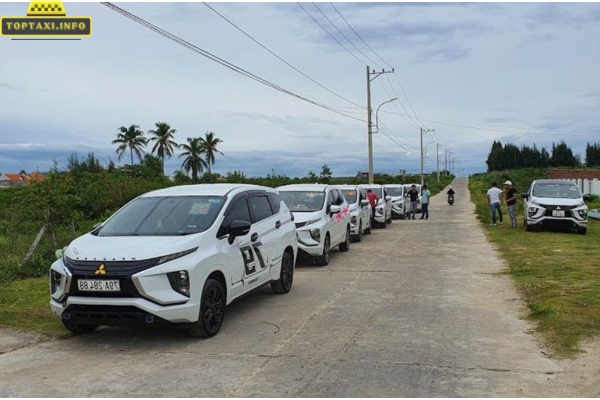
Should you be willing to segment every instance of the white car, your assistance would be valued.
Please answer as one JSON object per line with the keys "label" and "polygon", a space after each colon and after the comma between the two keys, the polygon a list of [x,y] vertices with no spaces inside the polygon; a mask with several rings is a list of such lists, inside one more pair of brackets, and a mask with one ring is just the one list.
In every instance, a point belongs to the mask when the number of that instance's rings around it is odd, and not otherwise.
{"label": "white car", "polygon": [[405,185],[399,184],[386,184],[384,186],[387,191],[387,194],[391,197],[392,207],[392,217],[396,216],[401,219],[405,219],[408,212],[410,208],[410,201],[406,197],[407,190],[405,189]]}
{"label": "white car", "polygon": [[351,229],[352,239],[357,242],[362,241],[362,234],[371,234],[371,217],[372,209],[366,195],[366,190],[356,185],[341,185],[339,186],[335,186],[344,196],[349,205],[349,209],[351,217]]}
{"label": "white car", "polygon": [[589,201],[590,195],[582,195],[577,185],[573,181],[565,180],[541,179],[532,182],[528,192],[520,196],[525,199],[524,210],[524,225],[527,231],[532,231],[535,225],[543,226],[554,225],[573,227],[577,229],[578,233],[586,235],[588,222],[588,208],[585,202]]}
{"label": "white car", "polygon": [[220,331],[226,306],[239,297],[270,282],[273,292],[281,294],[289,292],[292,286],[297,253],[296,231],[291,214],[275,189],[260,186],[236,184],[203,184],[171,187],[146,193],[129,202],[92,231],[72,241],[52,265],[50,271],[51,309],[62,321],[66,328],[76,333],[88,333],[103,325],[123,325],[130,324],[157,325],[167,323],[187,324],[191,335],[197,337],[212,337]]}
{"label": "white car", "polygon": [[379,199],[378,203],[375,209],[375,220],[381,228],[386,228],[388,223],[392,223],[392,198],[387,194],[387,190],[383,185],[373,184],[367,184],[365,185],[359,185],[367,191],[370,190],[369,189],[377,195]]}
{"label": "white car", "polygon": [[324,266],[329,264],[331,249],[338,246],[340,251],[344,252],[349,250],[351,234],[351,218],[348,204],[341,193],[331,185],[319,184],[292,184],[277,188],[282,199],[293,214],[298,237],[299,256],[307,257],[315,261],[317,265]]}

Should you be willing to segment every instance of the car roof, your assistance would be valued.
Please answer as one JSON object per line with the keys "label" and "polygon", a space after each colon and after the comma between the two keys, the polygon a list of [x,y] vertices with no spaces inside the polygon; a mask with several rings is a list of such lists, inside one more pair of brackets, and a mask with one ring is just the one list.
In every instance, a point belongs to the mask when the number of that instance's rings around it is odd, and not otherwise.
{"label": "car roof", "polygon": [[364,188],[379,188],[385,185],[379,184],[360,184],[362,185],[357,185]]}
{"label": "car roof", "polygon": [[332,185],[322,184],[289,184],[291,185],[286,185],[275,188],[279,191],[324,191]]}
{"label": "car roof", "polygon": [[406,185],[402,184],[386,184],[383,186],[388,187],[403,187]]}
{"label": "car roof", "polygon": [[535,185],[535,183],[552,184],[563,184],[576,185],[575,183],[569,180],[555,179],[538,179],[533,182]]}
{"label": "car roof", "polygon": [[216,183],[212,184],[205,184],[183,185],[175,186],[148,192],[139,197],[168,196],[224,196],[233,191],[245,191],[242,189],[251,190],[261,190],[276,193],[274,189],[268,187],[248,184],[224,183]]}
{"label": "car roof", "polygon": [[355,190],[360,187],[360,185],[350,184],[351,185],[345,184],[343,185],[331,185],[332,187],[333,188],[341,190]]}

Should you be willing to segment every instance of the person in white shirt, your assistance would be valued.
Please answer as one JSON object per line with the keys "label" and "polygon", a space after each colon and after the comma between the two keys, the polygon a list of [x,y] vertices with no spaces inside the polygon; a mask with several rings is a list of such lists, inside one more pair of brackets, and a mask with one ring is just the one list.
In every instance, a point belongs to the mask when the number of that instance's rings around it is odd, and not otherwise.
{"label": "person in white shirt", "polygon": [[501,208],[500,198],[504,195],[504,191],[498,188],[496,182],[493,182],[491,188],[487,192],[487,198],[490,205],[492,216],[493,221],[492,225],[496,225],[496,210],[498,213],[498,219],[501,224],[503,219]]}

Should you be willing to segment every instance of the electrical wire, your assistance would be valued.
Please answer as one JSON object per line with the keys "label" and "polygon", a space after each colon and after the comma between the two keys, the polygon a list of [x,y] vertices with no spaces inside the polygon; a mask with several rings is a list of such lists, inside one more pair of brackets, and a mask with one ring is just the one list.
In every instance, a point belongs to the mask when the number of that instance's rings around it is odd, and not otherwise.
{"label": "electrical wire", "polygon": [[[404,110],[406,114],[401,115],[408,123],[408,124],[417,129],[419,129],[419,126],[412,121],[412,119],[407,118],[405,115],[409,113],[407,111],[400,99],[394,91],[394,93],[400,104]],[[387,90],[384,85],[380,80],[379,82],[380,84],[383,89],[388,97],[392,99],[392,97]],[[396,103],[392,102],[400,115],[402,113],[396,104]]]}
{"label": "electrical wire", "polygon": [[361,63],[365,65],[367,65],[364,61],[359,58],[353,53],[350,51],[339,41],[324,27],[302,6],[298,1],[296,4],[305,11],[306,14],[318,25],[334,40],[342,47],[351,55],[355,58]]}
{"label": "electrical wire", "polygon": [[334,28],[335,29],[360,53],[367,59],[372,63],[379,67],[379,68],[383,68],[380,65],[369,57],[361,50],[342,32],[327,16],[314,2],[312,4]]}
{"label": "electrical wire", "polygon": [[174,42],[179,44],[231,70],[276,90],[317,106],[348,118],[363,122],[367,122],[366,120],[352,116],[337,110],[331,106],[309,98],[300,94],[295,93],[291,91],[260,77],[229,62],[176,36],[125,10],[109,2],[101,2],[101,4],[145,27]]}
{"label": "electrical wire", "polygon": [[300,74],[314,83],[325,90],[339,98],[355,106],[357,106],[352,108],[366,109],[366,107],[360,105],[342,96],[326,87],[301,71],[268,48],[237,25],[223,15],[205,2],[203,2],[204,5],[224,20],[253,41],[271,54],[278,59]]}

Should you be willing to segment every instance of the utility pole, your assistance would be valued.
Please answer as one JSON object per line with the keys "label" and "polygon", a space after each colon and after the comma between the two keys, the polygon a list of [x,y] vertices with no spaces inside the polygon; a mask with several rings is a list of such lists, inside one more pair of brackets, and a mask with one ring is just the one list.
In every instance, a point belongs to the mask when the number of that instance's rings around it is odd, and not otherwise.
{"label": "utility pole", "polygon": [[444,176],[447,176],[447,162],[448,150],[446,146],[445,150],[444,167]]}
{"label": "utility pole", "polygon": [[[373,158],[372,131],[372,118],[371,97],[371,93],[370,82],[375,79],[380,75],[386,73],[391,73],[395,72],[393,67],[391,71],[386,71],[382,69],[381,73],[374,70],[371,73],[369,65],[366,67],[367,73],[367,99],[368,121],[368,145],[369,167],[369,184],[372,184],[374,181]],[[374,75],[373,79],[370,75]]]}
{"label": "utility pole", "polygon": [[424,162],[424,158],[423,139],[423,134],[425,133],[434,131],[433,129],[429,129],[425,130],[422,128],[420,128],[420,134],[421,154],[421,188],[424,184],[424,172],[423,168]]}
{"label": "utility pole", "polygon": [[437,181],[439,184],[440,179],[439,162],[439,143],[436,143],[436,150],[437,168]]}

